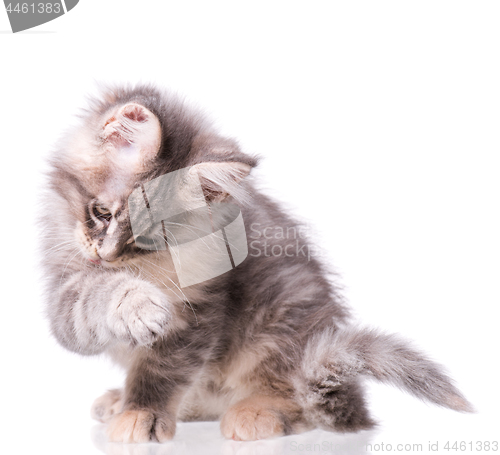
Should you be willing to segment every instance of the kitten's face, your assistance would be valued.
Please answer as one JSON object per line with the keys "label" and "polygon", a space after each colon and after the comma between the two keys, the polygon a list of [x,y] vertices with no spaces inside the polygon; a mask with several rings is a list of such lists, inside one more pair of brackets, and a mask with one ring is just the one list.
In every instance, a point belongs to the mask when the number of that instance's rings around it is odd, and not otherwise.
{"label": "kitten's face", "polygon": [[[129,196],[135,191],[144,191],[144,185],[158,177],[183,169],[188,169],[175,184],[176,203],[188,208],[201,206],[193,203],[193,198],[201,198],[207,202],[222,202],[231,195],[242,202],[247,195],[239,183],[256,164],[256,160],[240,152],[234,141],[222,138],[216,134],[198,117],[175,102],[169,103],[159,92],[145,93],[137,90],[131,94],[123,92],[103,106],[99,106],[66,141],[52,161],[51,187],[65,200],[64,204],[55,201],[52,205],[54,229],[67,237],[69,230],[78,250],[85,261],[106,267],[122,267],[158,252],[147,248],[140,248],[134,238],[130,221]],[[172,201],[167,198],[160,202],[168,205]]]}
{"label": "kitten's face", "polygon": [[114,107],[101,116],[79,137],[74,149],[73,156],[87,178],[83,180],[87,184],[88,194],[83,199],[83,210],[80,211],[75,232],[75,237],[83,255],[91,262],[109,267],[122,266],[140,255],[149,253],[135,246],[129,219],[128,198],[131,192],[143,183],[144,176],[159,150],[161,142],[161,128],[159,120],[151,111],[136,103],[129,103],[123,106]]}

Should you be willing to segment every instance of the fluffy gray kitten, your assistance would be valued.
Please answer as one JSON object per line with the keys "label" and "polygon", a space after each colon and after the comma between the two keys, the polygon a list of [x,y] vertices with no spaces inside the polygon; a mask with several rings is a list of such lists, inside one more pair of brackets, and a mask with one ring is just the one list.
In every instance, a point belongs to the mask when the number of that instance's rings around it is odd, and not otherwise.
{"label": "fluffy gray kitten", "polygon": [[[110,440],[125,442],[166,441],[174,437],[176,421],[220,419],[223,436],[237,440],[253,440],[298,432],[317,427],[346,433],[374,427],[366,407],[360,379],[365,375],[397,386],[420,398],[460,411],[471,411],[471,406],[437,365],[397,336],[353,326],[349,313],[323,264],[302,253],[309,243],[300,235],[293,237],[297,247],[292,255],[286,236],[267,235],[268,248],[291,254],[250,254],[241,264],[214,278],[189,286],[181,286],[170,248],[143,248],[131,225],[129,197],[154,179],[187,168],[176,190],[189,217],[197,185],[202,187],[204,202],[221,207],[231,203],[239,206],[251,246],[251,235],[296,229],[299,224],[254,186],[249,175],[258,159],[241,152],[234,140],[220,137],[203,117],[164,92],[146,84],[132,88],[107,88],[81,117],[80,125],[65,136],[51,157],[47,189],[44,195],[43,240],[43,266],[47,281],[46,304],[53,334],[65,348],[83,355],[105,354],[125,368],[128,377],[122,390],[112,390],[96,400],[91,411],[94,418],[106,423]],[[216,253],[204,263],[194,253],[185,267],[216,267]],[[170,204],[169,200],[146,201],[150,204]]]}

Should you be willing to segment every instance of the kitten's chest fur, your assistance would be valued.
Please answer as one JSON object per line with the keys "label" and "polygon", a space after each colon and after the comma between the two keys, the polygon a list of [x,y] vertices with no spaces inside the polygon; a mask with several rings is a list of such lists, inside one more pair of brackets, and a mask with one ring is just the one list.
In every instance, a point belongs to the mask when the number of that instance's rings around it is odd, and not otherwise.
{"label": "kitten's chest fur", "polygon": [[250,343],[245,343],[229,357],[222,360],[208,362],[202,372],[192,385],[182,400],[179,417],[182,420],[215,420],[220,418],[231,405],[250,396],[258,390],[261,384],[259,378],[260,367],[272,351],[269,347],[261,344],[250,346]]}

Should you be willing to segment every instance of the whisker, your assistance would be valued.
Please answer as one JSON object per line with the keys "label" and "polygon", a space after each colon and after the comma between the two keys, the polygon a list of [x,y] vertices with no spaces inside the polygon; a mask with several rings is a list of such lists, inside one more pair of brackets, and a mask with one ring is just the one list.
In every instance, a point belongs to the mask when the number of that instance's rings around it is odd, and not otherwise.
{"label": "whisker", "polygon": [[79,247],[75,247],[76,251],[76,252],[67,262],[61,275],[60,281],[59,283],[60,287],[62,284],[62,280],[66,271],[67,268],[72,260],[79,254],[81,254]]}
{"label": "whisker", "polygon": [[[192,311],[194,315],[196,322],[198,325],[198,321],[196,313],[189,299],[178,285],[166,274],[161,274],[169,281],[178,289],[181,294],[183,298],[183,302],[188,304]],[[154,264],[153,262],[146,260],[148,259],[143,258],[145,261],[152,265],[157,267],[157,269],[160,269],[160,274],[163,268],[158,264]],[[179,297],[172,288],[166,285],[163,281],[159,280],[166,288],[171,290],[173,292]]]}

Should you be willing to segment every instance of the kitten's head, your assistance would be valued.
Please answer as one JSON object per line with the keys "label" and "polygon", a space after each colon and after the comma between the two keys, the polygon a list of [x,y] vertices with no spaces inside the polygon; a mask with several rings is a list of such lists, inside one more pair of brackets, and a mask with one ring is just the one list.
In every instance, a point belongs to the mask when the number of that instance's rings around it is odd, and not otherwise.
{"label": "kitten's head", "polygon": [[[74,233],[79,251],[88,261],[108,267],[119,267],[153,252],[137,246],[132,233],[128,200],[133,191],[144,191],[144,185],[156,178],[181,169],[189,168],[178,183],[176,204],[180,200],[188,211],[196,198],[200,198],[200,183],[205,202],[223,202],[233,198],[244,202],[246,192],[241,182],[257,163],[256,159],[242,153],[235,142],[218,136],[201,116],[186,108],[175,98],[148,86],[143,86],[132,89],[107,89],[101,99],[92,101],[91,108],[82,118],[82,124],[69,134],[60,150],[51,158],[50,187],[57,192],[59,202],[51,207],[57,214],[53,220]],[[155,203],[146,199],[146,205]]]}

